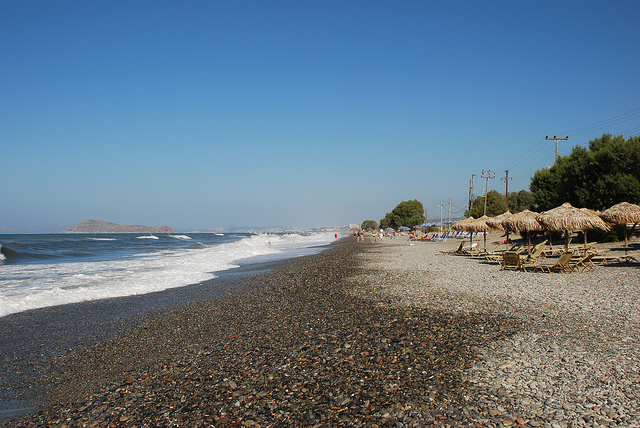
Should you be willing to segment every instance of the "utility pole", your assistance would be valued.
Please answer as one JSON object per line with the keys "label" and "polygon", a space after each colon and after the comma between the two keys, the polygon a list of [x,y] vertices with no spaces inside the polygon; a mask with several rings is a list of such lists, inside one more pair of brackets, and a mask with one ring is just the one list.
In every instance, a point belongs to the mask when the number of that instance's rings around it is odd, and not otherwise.
{"label": "utility pole", "polygon": [[476,175],[477,174],[472,174],[470,181],[469,194],[469,201],[468,206],[470,211],[473,207],[474,191],[474,178]]}
{"label": "utility pole", "polygon": [[507,170],[505,171],[506,175],[505,177],[500,179],[505,181],[506,188],[505,191],[505,199],[507,206],[507,211],[509,211],[508,202],[508,186],[509,180],[511,180],[514,178],[510,177],[509,176],[509,170]]}
{"label": "utility pole", "polygon": [[490,170],[484,171],[483,169],[482,173],[481,178],[486,178],[486,185],[484,194],[485,198],[484,205],[484,215],[486,215],[487,207],[488,186],[489,179],[495,179],[495,172]]}
{"label": "utility pole", "polygon": [[441,224],[443,219],[442,214],[442,198],[440,198],[440,205],[439,203],[440,211],[440,222]]}
{"label": "utility pole", "polygon": [[547,140],[554,140],[555,142],[555,162],[557,162],[558,158],[558,141],[564,140],[568,140],[569,137],[567,136],[564,138],[557,137],[555,136],[552,138],[551,138],[547,136],[544,138]]}
{"label": "utility pole", "polygon": [[448,229],[450,232],[451,228],[451,221],[450,217],[451,213],[451,197],[449,197],[448,214]]}

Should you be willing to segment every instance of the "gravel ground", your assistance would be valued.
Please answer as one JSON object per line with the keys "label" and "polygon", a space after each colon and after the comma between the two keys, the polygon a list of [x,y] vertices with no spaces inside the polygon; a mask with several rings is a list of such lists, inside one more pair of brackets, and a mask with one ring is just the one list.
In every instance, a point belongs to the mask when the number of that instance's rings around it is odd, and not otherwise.
{"label": "gravel ground", "polygon": [[31,379],[33,390],[41,390],[49,405],[20,419],[6,422],[5,426],[123,426],[485,426],[640,426],[640,367],[638,363],[639,285],[638,265],[599,267],[593,272],[576,275],[500,272],[498,266],[467,257],[436,255],[437,249],[454,247],[458,242],[413,244],[402,238],[375,244],[342,240],[321,254],[278,263],[269,272],[237,279],[243,286],[225,296],[189,304],[141,319],[116,337],[53,357],[40,378]]}
{"label": "gravel ground", "polygon": [[402,307],[432,308],[455,314],[488,314],[522,320],[523,330],[499,340],[485,343],[478,347],[478,358],[464,374],[462,380],[469,385],[469,393],[463,397],[473,413],[480,414],[479,422],[496,426],[522,425],[560,427],[601,426],[640,426],[640,268],[638,263],[616,264],[596,266],[593,272],[566,274],[500,271],[499,266],[476,258],[438,254],[436,250],[456,248],[459,241],[453,240],[446,243],[410,242],[401,237],[372,247],[358,256],[371,271],[351,280],[357,287],[353,292]]}

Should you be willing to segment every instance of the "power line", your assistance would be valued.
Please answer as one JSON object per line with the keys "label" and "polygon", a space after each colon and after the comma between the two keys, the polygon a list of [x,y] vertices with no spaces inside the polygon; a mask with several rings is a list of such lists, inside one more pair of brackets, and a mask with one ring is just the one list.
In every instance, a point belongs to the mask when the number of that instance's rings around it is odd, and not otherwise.
{"label": "power line", "polygon": [[592,131],[599,128],[606,127],[626,122],[635,119],[640,118],[640,107],[635,109],[621,114],[608,119],[603,120],[592,124],[583,126],[569,131],[558,132],[558,134],[572,134],[577,135]]}
{"label": "power line", "polygon": [[[548,143],[546,138],[526,147],[522,154],[516,157],[506,165],[512,175],[522,178],[515,180],[519,182],[525,177],[532,177],[536,171],[547,168],[554,163],[553,154],[548,151]],[[640,120],[640,107],[628,111],[590,124],[559,132],[555,134],[568,136],[585,134],[605,128],[615,128],[634,120]],[[618,131],[615,129],[610,129],[607,133],[626,136],[630,138],[635,134],[640,133],[640,127],[636,126],[632,126],[622,131]],[[558,148],[557,156],[564,156],[570,154],[574,147],[563,145]]]}

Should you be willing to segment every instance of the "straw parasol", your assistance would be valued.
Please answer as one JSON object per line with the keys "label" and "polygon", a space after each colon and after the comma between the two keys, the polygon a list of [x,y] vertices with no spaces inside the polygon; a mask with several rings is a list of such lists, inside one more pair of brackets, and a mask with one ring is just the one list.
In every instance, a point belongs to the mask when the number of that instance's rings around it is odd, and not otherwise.
{"label": "straw parasol", "polygon": [[626,202],[622,202],[611,207],[600,214],[601,218],[608,222],[616,224],[625,224],[624,230],[625,238],[625,256],[628,248],[627,237],[627,232],[626,223],[636,223],[640,222],[640,206]]}
{"label": "straw parasol", "polygon": [[506,212],[494,217],[488,217],[486,221],[486,223],[495,229],[500,230],[504,230],[502,223],[503,220],[513,217],[512,213],[508,211],[506,211]]}
{"label": "straw parasol", "polygon": [[479,218],[472,222],[471,226],[475,232],[484,232],[484,249],[486,252],[486,233],[495,229],[487,223],[487,220],[491,218],[483,214],[483,216]]}
{"label": "straw parasol", "polygon": [[542,225],[536,220],[537,213],[526,209],[503,220],[502,225],[505,230],[513,232],[521,232],[526,231],[528,236],[529,254],[531,251],[531,232],[536,231],[542,231],[543,229]]}
{"label": "straw parasol", "polygon": [[509,230],[507,230],[502,226],[502,222],[505,220],[513,217],[513,215],[510,211],[506,211],[506,212],[497,216],[487,219],[487,224],[497,230],[506,230],[506,244],[507,250],[509,247]]}
{"label": "straw parasol", "polygon": [[451,225],[452,230],[469,232],[471,233],[470,238],[470,249],[472,245],[473,236],[473,232],[470,228],[471,224],[475,221],[475,217],[471,216],[467,218],[457,222]]}
{"label": "straw parasol", "polygon": [[582,209],[574,207],[568,202],[560,206],[540,214],[535,218],[545,229],[555,231],[564,231],[565,235],[565,249],[568,249],[568,231],[584,231],[590,229],[594,229],[598,228],[604,230],[610,230],[610,228],[600,217]]}

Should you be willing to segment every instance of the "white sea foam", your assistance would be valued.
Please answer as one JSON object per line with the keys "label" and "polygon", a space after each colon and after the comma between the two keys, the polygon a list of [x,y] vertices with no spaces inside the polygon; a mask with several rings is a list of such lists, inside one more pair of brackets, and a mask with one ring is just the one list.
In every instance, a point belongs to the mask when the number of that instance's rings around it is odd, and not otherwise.
{"label": "white sea foam", "polygon": [[151,234],[149,235],[138,236],[137,239],[152,239],[156,240],[160,238],[156,237],[158,236],[152,235]]}
{"label": "white sea foam", "polygon": [[37,308],[107,298],[149,293],[198,283],[215,277],[214,273],[239,266],[239,260],[258,257],[258,261],[264,259],[277,259],[295,257],[317,251],[316,247],[331,242],[334,238],[333,233],[317,233],[308,235],[292,234],[286,235],[264,234],[254,235],[233,242],[176,250],[166,250],[149,254],[141,254],[125,260],[90,261],[64,263],[3,265],[0,281],[0,316]]}
{"label": "white sea foam", "polygon": [[192,238],[186,235],[170,235],[168,236],[175,239],[184,240],[188,240],[192,239]]}

